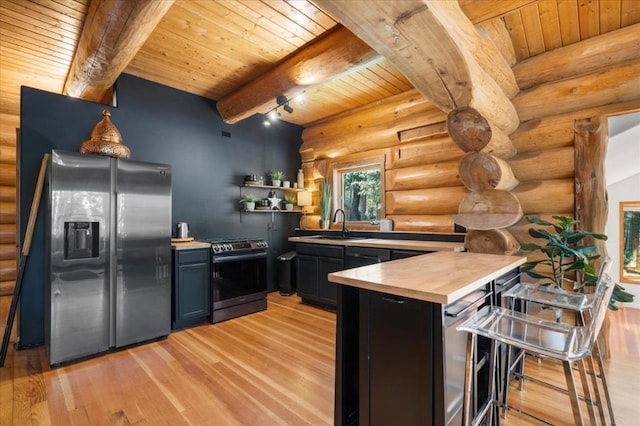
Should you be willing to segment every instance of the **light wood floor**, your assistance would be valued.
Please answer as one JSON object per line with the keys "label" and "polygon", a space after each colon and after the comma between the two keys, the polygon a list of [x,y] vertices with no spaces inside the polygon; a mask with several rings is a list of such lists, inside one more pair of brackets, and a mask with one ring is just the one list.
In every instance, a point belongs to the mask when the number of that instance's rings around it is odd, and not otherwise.
{"label": "light wood floor", "polygon": [[[269,295],[269,310],[214,325],[204,325],[171,334],[167,339],[52,370],[48,365],[44,348],[19,351],[10,350],[5,366],[0,371],[0,425],[108,425],[137,425],[180,424],[211,425],[333,424],[335,314],[303,305],[296,296],[285,297],[275,293]],[[635,425],[640,417],[640,311],[627,309],[612,313],[612,357],[607,366],[619,425]],[[531,410],[555,425],[571,424],[570,406],[566,396],[527,383],[524,392],[511,391],[511,402],[517,404],[519,400]],[[528,373],[545,375],[562,380],[561,371],[550,364],[529,362]],[[508,425],[537,424],[512,412],[506,421]],[[7,310],[5,302],[0,308],[1,319],[6,318]]]}

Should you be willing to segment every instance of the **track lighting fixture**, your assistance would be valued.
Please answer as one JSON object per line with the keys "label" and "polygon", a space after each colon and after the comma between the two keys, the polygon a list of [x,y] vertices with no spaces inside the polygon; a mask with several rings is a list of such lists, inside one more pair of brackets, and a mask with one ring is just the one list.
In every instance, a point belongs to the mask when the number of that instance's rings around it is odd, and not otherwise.
{"label": "track lighting fixture", "polygon": [[[264,122],[264,126],[270,126],[272,121],[274,122],[279,119],[281,115],[278,111],[278,108],[282,107],[283,110],[290,114],[295,110],[289,105],[290,100],[286,96],[282,95],[277,95],[276,100],[277,106],[267,113]],[[298,94],[295,99],[299,99],[302,97],[304,92]]]}
{"label": "track lighting fixture", "polygon": [[278,95],[276,99],[278,106],[276,109],[281,106],[283,107],[283,108],[286,112],[291,114],[293,112],[293,108],[289,105],[289,100],[283,95]]}

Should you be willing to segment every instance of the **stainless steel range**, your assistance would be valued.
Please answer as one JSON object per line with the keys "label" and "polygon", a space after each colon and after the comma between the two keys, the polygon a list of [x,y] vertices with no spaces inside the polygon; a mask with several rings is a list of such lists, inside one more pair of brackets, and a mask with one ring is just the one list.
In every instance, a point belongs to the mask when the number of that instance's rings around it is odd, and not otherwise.
{"label": "stainless steel range", "polygon": [[268,245],[266,241],[259,239],[211,239],[211,275],[212,307],[211,322],[215,323],[266,309],[267,281],[267,259]]}

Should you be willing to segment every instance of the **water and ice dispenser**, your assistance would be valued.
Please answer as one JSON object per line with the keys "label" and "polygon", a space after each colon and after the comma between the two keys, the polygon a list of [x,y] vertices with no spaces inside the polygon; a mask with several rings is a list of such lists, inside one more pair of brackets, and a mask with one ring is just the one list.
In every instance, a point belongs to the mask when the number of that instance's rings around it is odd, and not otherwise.
{"label": "water and ice dispenser", "polygon": [[98,258],[99,228],[99,222],[65,222],[65,238],[64,242],[65,256],[65,260],[92,258]]}

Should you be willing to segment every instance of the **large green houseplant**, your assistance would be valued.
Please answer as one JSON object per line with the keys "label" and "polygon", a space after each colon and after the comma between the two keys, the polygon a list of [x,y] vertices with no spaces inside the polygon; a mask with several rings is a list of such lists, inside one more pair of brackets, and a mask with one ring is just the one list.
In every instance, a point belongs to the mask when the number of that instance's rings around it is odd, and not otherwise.
{"label": "large green houseplant", "polygon": [[[585,286],[595,286],[597,278],[597,273],[591,263],[600,258],[595,245],[577,245],[584,239],[588,237],[600,240],[607,240],[607,235],[582,230],[574,229],[578,221],[570,217],[564,216],[552,216],[556,223],[529,216],[525,219],[530,223],[547,227],[552,227],[552,231],[537,227],[528,229],[529,235],[535,238],[546,240],[546,244],[528,243],[521,244],[521,251],[538,251],[545,254],[547,258],[527,262],[521,267],[522,271],[531,277],[540,280],[540,285],[548,285],[558,288],[563,288],[567,284],[571,284],[574,290],[580,290]],[[633,301],[634,296],[625,291],[620,285],[616,284],[609,303],[609,309],[616,310],[615,302],[629,302]]]}

